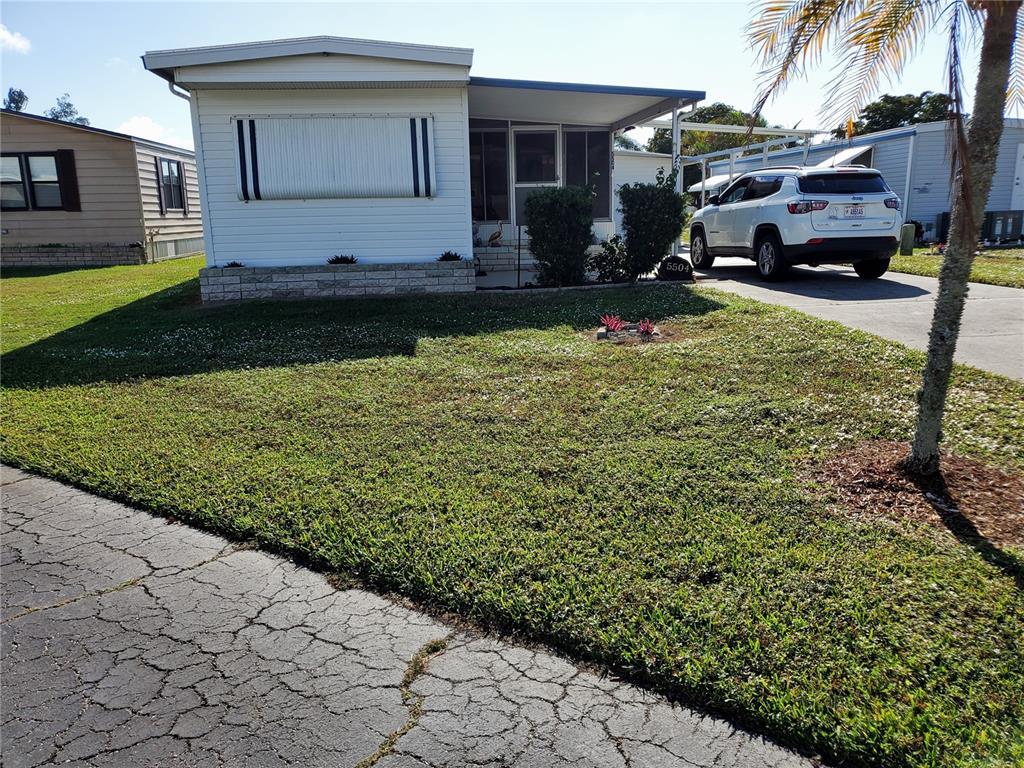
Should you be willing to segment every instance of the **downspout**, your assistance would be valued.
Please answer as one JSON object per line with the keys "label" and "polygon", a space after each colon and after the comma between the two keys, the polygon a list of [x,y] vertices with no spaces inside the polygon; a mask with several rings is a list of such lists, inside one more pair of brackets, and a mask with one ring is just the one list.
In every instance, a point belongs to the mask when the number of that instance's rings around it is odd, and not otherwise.
{"label": "downspout", "polygon": [[176,90],[176,84],[172,81],[168,81],[168,88],[171,93],[176,96],[188,102],[192,102],[190,96],[187,92]]}

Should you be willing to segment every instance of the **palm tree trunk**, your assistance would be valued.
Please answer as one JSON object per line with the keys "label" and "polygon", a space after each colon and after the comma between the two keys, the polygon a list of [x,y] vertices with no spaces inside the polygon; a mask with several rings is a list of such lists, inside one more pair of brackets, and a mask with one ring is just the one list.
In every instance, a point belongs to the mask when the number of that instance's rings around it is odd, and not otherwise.
{"label": "palm tree trunk", "polygon": [[961,320],[968,289],[968,281],[994,173],[1004,121],[1003,117],[1020,0],[1012,2],[989,2],[985,4],[986,13],[980,62],[972,115],[968,128],[966,165],[969,175],[970,212],[965,205],[959,189],[965,180],[961,174],[956,181],[947,247],[939,277],[939,288],[931,327],[927,357],[922,386],[918,394],[918,417],[908,467],[917,474],[930,475],[938,472],[941,425]]}

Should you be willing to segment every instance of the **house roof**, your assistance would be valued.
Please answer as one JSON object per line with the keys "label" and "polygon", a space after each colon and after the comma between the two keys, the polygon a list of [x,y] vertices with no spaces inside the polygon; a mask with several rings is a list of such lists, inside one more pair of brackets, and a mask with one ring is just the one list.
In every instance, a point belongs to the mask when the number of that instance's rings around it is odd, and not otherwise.
{"label": "house roof", "polygon": [[640,123],[680,107],[702,100],[706,96],[704,91],[644,87],[507,79],[474,76],[468,81],[470,117],[608,126],[616,130]]}
{"label": "house roof", "polygon": [[[470,117],[490,117],[498,119],[608,126],[617,129],[636,124],[703,99],[704,91],[659,88],[475,77],[468,77],[467,69],[472,65],[473,49],[324,36],[180,49],[149,51],[143,57],[144,66],[169,82],[183,84],[187,87],[313,87],[330,85],[330,78],[304,72],[294,82],[288,79],[294,72],[284,64],[270,75],[264,67],[251,79],[239,78],[236,71],[221,80],[202,70],[203,65],[233,64],[271,59],[322,54],[336,54],[466,67],[456,77],[434,74],[427,80],[388,79],[341,80],[338,87],[387,87],[448,86],[469,81]],[[195,67],[191,74],[177,71]]]}
{"label": "house roof", "polygon": [[90,126],[58,120],[39,115],[6,109],[0,109],[1,115],[18,117],[40,122],[52,124],[67,128],[103,135],[118,139],[130,141],[158,149],[172,150],[178,153],[194,156],[194,151],[186,148],[154,141],[136,136]]}
{"label": "house roof", "polygon": [[248,61],[270,58],[316,54],[337,54],[465,66],[471,66],[473,49],[327,36],[308,37],[260,41],[235,44],[149,51],[142,56],[145,68],[174,83],[174,69],[180,67]]}

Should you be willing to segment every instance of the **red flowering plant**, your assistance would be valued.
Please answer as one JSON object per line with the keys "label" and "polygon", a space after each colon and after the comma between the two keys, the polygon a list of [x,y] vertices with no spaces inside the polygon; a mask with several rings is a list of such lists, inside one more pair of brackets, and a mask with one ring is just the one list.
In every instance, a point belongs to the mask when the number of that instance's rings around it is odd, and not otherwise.
{"label": "red flowering plant", "polygon": [[608,331],[613,332],[617,332],[622,330],[626,324],[618,315],[606,314],[600,317],[601,322]]}
{"label": "red flowering plant", "polygon": [[648,319],[644,319],[638,323],[637,328],[638,333],[642,336],[653,336],[655,329],[654,323]]}

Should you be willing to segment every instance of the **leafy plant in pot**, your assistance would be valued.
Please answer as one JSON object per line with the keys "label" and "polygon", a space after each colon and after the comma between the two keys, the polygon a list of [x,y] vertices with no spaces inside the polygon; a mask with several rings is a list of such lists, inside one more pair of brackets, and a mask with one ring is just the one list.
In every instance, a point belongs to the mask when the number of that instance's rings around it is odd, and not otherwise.
{"label": "leafy plant in pot", "polygon": [[326,262],[331,265],[356,264],[358,260],[354,255],[348,255],[341,254],[330,257]]}
{"label": "leafy plant in pot", "polygon": [[448,250],[443,253],[438,257],[437,261],[442,262],[450,262],[461,261],[462,259],[461,255],[456,252]]}

